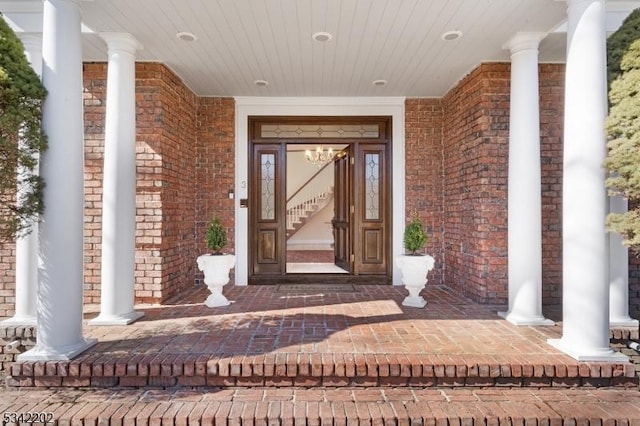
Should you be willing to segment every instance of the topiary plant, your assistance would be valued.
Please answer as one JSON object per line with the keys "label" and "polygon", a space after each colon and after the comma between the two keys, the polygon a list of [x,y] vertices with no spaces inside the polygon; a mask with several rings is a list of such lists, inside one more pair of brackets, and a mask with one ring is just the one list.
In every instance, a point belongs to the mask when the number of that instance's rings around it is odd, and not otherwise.
{"label": "topiary plant", "polygon": [[209,224],[207,230],[206,239],[207,247],[214,251],[213,255],[222,255],[221,250],[226,246],[227,242],[226,232],[219,218],[215,217]]}
{"label": "topiary plant", "polygon": [[416,211],[414,211],[412,220],[406,228],[405,228],[403,241],[405,249],[409,251],[413,255],[419,255],[418,251],[423,249],[428,240],[428,236]]}
{"label": "topiary plant", "polygon": [[[46,91],[39,78],[27,61],[22,43],[0,15],[0,242],[6,242],[25,235],[31,231],[31,225],[36,217],[43,212],[43,195],[44,181],[35,172],[37,165],[37,155],[46,149],[46,139],[42,129],[42,105],[46,95]],[[18,183],[21,188],[20,193],[16,194]]]}

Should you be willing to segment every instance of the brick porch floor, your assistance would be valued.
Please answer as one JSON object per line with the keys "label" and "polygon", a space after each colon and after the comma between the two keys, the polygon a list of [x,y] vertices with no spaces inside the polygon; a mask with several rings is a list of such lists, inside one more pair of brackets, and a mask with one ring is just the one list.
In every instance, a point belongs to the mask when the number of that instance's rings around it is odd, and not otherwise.
{"label": "brick porch floor", "polygon": [[[137,306],[146,316],[131,326],[85,326],[85,336],[99,339],[98,345],[70,362],[34,362],[13,364],[6,382],[14,388],[0,394],[0,410],[56,410],[56,419],[75,419],[92,425],[100,419],[136,419],[142,424],[165,417],[172,423],[205,422],[212,416],[236,424],[294,424],[296,418],[312,425],[331,418],[334,425],[356,420],[368,424],[424,424],[448,424],[547,424],[584,419],[618,425],[640,420],[640,398],[633,364],[579,363],[548,345],[545,340],[561,336],[561,325],[550,327],[517,327],[499,318],[496,313],[501,307],[478,305],[444,288],[429,288],[422,293],[430,303],[423,309],[402,307],[405,289],[389,286],[355,286],[356,291],[325,292],[321,291],[284,292],[273,286],[227,287],[224,292],[233,303],[226,308],[208,308],[202,304],[207,289],[198,288],[167,306]],[[86,320],[98,314],[90,308]]]}

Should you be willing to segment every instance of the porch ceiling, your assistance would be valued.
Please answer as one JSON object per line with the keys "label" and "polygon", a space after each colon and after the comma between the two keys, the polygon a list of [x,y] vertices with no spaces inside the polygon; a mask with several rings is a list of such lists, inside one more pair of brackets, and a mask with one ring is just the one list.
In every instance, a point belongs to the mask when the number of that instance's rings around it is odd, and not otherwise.
{"label": "porch ceiling", "polygon": [[[509,59],[509,52],[502,49],[503,44],[519,31],[537,31],[550,33],[540,46],[540,59],[545,62],[563,62],[565,55],[565,35],[560,29],[566,16],[566,2],[554,0],[274,0],[95,0],[80,2],[86,30],[83,47],[85,61],[106,61],[106,45],[95,33],[111,31],[132,33],[145,47],[138,54],[138,60],[163,62],[175,71],[196,94],[203,96],[389,96],[440,97],[479,63],[486,61],[504,61]],[[41,0],[0,1],[0,9],[18,31],[39,32]],[[613,26],[640,2],[609,0]],[[333,36],[328,42],[319,42],[312,39],[312,34],[320,31],[329,32]],[[441,35],[448,31],[462,31],[462,38],[445,42]],[[176,38],[177,32],[191,32],[197,36],[196,41],[188,42]],[[386,86],[373,86],[373,80],[387,80]],[[259,88],[254,80],[265,80],[269,85]]]}

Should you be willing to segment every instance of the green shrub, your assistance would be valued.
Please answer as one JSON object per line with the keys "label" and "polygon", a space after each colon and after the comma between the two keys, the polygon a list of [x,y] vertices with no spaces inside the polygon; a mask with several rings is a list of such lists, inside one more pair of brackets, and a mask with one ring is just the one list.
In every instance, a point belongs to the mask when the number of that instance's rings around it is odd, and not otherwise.
{"label": "green shrub", "polygon": [[428,240],[427,234],[417,213],[414,211],[412,220],[405,229],[403,241],[405,249],[413,255],[418,254],[418,251],[423,249]]}
{"label": "green shrub", "polygon": [[640,9],[636,9],[629,14],[619,29],[608,37],[607,42],[607,73],[609,85],[622,73],[620,65],[623,58],[630,46],[636,39],[640,38]]}
{"label": "green shrub", "polygon": [[220,221],[219,217],[215,217],[209,224],[207,230],[206,239],[207,247],[214,251],[213,255],[220,255],[222,254],[221,250],[227,245],[227,241],[226,232]]}

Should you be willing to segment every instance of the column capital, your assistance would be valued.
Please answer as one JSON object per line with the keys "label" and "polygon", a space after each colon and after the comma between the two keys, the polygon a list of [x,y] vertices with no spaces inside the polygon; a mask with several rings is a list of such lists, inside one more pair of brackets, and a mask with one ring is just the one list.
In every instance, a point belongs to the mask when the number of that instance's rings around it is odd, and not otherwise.
{"label": "column capital", "polygon": [[122,51],[134,55],[137,50],[142,50],[143,48],[142,44],[134,37],[130,33],[116,32],[102,32],[98,34],[107,44],[110,51]]}
{"label": "column capital", "polygon": [[519,32],[510,39],[510,40],[503,44],[502,48],[506,50],[510,50],[512,54],[525,50],[537,50],[540,42],[543,39],[547,36],[547,33],[541,32]]}

